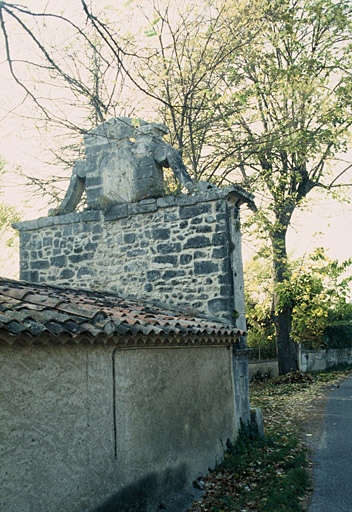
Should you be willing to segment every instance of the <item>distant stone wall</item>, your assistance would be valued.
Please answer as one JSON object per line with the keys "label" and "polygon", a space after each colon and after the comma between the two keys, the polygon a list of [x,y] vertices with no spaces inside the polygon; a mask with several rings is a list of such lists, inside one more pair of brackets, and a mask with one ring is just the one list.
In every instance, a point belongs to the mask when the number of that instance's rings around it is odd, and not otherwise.
{"label": "distant stone wall", "polygon": [[300,370],[305,372],[325,370],[330,367],[337,366],[341,364],[352,364],[352,348],[338,349],[313,350],[304,349],[300,344],[299,349],[299,356],[298,358]]}
{"label": "distant stone wall", "polygon": [[248,363],[249,378],[250,380],[254,377],[259,375],[263,377],[267,375],[273,376],[277,376],[279,373],[278,367],[278,363],[277,359],[275,360],[264,360],[252,361]]}
{"label": "distant stone wall", "polygon": [[234,186],[208,191],[203,194],[172,196],[113,206],[108,210],[95,210],[50,217],[19,223],[14,226],[20,231],[20,279],[32,282],[41,282],[74,287],[113,291],[123,296],[135,297],[177,308],[186,309],[192,315],[201,315],[233,323],[236,318],[238,328],[245,329],[243,277],[238,205],[243,199]]}

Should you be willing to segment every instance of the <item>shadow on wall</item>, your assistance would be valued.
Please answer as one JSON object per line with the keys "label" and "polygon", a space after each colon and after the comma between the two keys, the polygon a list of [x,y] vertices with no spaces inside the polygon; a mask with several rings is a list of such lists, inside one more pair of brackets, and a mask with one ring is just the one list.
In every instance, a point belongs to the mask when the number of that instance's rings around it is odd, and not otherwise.
{"label": "shadow on wall", "polygon": [[126,486],[118,492],[113,495],[101,505],[97,508],[95,508],[90,512],[154,512],[168,493],[172,494],[184,488],[188,482],[187,475],[187,468],[184,463],[175,468],[165,470],[162,474],[158,473],[152,473],[131,484]]}

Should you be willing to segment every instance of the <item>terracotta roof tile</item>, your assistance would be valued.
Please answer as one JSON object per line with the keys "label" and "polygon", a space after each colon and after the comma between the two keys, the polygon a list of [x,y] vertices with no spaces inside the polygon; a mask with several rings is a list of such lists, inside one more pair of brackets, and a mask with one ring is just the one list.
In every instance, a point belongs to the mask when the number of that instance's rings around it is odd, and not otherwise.
{"label": "terracotta roof tile", "polygon": [[190,317],[181,312],[169,311],[144,302],[120,297],[111,293],[101,293],[93,291],[79,290],[56,287],[42,284],[35,284],[0,278],[0,336],[4,338],[1,332],[6,332],[13,336],[24,335],[35,339],[45,332],[54,337],[59,337],[80,341],[82,337],[89,338],[93,341],[126,335],[133,336],[139,335],[146,338],[166,335],[174,338],[178,335],[224,337],[234,340],[245,333],[232,326],[227,326],[220,322],[199,318]]}

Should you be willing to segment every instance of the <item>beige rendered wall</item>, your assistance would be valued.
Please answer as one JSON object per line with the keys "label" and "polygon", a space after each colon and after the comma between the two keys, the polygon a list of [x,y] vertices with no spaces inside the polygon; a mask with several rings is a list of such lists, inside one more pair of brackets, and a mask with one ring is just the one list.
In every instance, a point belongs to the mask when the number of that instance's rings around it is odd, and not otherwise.
{"label": "beige rendered wall", "polygon": [[301,370],[305,372],[324,370],[328,368],[342,364],[352,364],[352,349],[348,348],[342,349],[333,349],[311,350],[305,349],[300,344],[299,349],[299,365]]}
{"label": "beige rendered wall", "polygon": [[248,366],[249,372],[249,379],[251,379],[255,376],[259,374],[259,375],[264,376],[269,374],[272,376],[277,376],[279,373],[278,368],[278,364],[277,360],[262,360],[264,361],[249,362]]}
{"label": "beige rendered wall", "polygon": [[222,457],[222,444],[236,436],[233,385],[231,362],[231,351],[224,347],[120,349],[110,345],[4,345],[0,346],[0,404],[1,439],[0,444],[0,511],[25,512],[131,511],[153,510],[165,493],[170,493],[208,470]]}

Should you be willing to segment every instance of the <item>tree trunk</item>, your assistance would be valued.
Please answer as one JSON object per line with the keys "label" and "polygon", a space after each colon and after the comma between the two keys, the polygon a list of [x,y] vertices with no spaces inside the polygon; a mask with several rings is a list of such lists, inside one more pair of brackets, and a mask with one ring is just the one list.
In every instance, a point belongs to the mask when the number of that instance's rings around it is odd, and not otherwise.
{"label": "tree trunk", "polygon": [[273,250],[274,280],[273,317],[275,329],[278,358],[279,374],[283,375],[289,372],[298,370],[297,354],[295,344],[291,336],[293,304],[288,301],[283,303],[277,291],[277,286],[289,279],[289,272],[287,262],[286,239],[287,227],[281,226],[274,231],[271,238]]}
{"label": "tree trunk", "polygon": [[289,372],[298,370],[297,354],[295,345],[291,337],[292,313],[292,307],[286,306],[274,315],[274,321],[278,354],[278,360],[279,374],[283,375]]}

